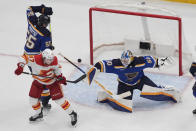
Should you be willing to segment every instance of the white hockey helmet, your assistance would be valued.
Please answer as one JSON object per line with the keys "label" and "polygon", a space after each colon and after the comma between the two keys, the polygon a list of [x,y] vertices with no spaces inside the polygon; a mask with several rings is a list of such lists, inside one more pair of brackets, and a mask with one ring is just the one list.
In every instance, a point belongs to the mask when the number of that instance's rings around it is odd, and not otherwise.
{"label": "white hockey helmet", "polygon": [[42,59],[43,57],[44,64],[48,64],[48,65],[52,63],[54,59],[54,55],[51,49],[45,49],[42,53]]}
{"label": "white hockey helmet", "polygon": [[122,64],[126,67],[132,62],[134,58],[132,52],[130,50],[126,50],[125,52],[124,50],[121,56],[121,60]]}

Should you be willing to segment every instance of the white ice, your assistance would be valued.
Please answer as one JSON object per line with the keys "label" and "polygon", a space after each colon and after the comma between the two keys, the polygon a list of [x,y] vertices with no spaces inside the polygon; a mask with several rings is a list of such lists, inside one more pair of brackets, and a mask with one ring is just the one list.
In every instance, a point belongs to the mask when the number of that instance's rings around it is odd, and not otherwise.
{"label": "white ice", "polygon": [[[123,0],[64,0],[28,0],[0,0],[0,38],[1,42],[0,47],[0,70],[1,74],[0,99],[0,131],[12,131],[16,130],[27,131],[65,131],[63,130],[72,131],[70,130],[79,131],[125,131],[130,130],[137,131],[141,131],[145,130],[150,131],[196,131],[196,117],[192,115],[192,110],[196,108],[196,102],[192,94],[192,85],[195,83],[193,78],[185,87],[182,94],[182,103],[157,108],[153,109],[144,103],[135,105],[136,111],[131,114],[112,110],[105,105],[82,104],[76,100],[78,100],[80,96],[74,96],[76,92],[79,95],[81,87],[74,85],[69,84],[67,87],[63,87],[68,98],[72,98],[70,101],[73,106],[77,111],[79,115],[79,122],[77,127],[73,128],[68,125],[69,118],[63,110],[52,101],[52,111],[46,116],[42,122],[35,124],[30,124],[28,120],[29,117],[33,112],[29,104],[28,94],[32,80],[31,76],[23,75],[17,77],[14,73],[16,66],[18,56],[22,54],[27,30],[26,11],[27,7],[31,5],[39,5],[43,3],[48,6],[53,6],[54,14],[52,17],[52,30],[53,42],[56,48],[55,54],[60,51],[73,61],[76,62],[78,57],[82,59],[83,63],[88,64],[89,62],[89,41],[88,8],[99,3],[122,2]],[[195,37],[196,32],[195,28],[196,18],[196,5],[178,3],[162,2],[158,0],[147,0],[147,2],[151,2],[155,5],[173,10],[182,16],[183,20],[184,30],[188,43],[193,52],[195,48],[194,42],[196,42]],[[63,67],[63,72],[67,77],[67,79],[72,79],[76,71],[71,65],[60,58],[60,61]],[[89,94],[82,94],[81,100],[89,99],[89,102],[93,104],[90,92],[95,89],[83,85],[85,88],[89,88]],[[171,81],[171,84],[183,85],[181,78],[176,78],[177,81]],[[141,0],[128,0],[134,3]],[[190,74],[186,74],[187,78],[190,77]],[[84,83],[79,84],[82,86]]]}

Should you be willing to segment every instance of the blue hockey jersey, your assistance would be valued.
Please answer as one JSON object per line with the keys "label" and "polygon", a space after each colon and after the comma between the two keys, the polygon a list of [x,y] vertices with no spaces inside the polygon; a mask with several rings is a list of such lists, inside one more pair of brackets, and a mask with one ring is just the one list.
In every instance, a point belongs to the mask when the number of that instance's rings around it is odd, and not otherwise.
{"label": "blue hockey jersey", "polygon": [[51,34],[49,30],[48,29],[43,27],[39,27],[38,23],[38,19],[36,15],[35,14],[36,12],[40,12],[41,9],[38,9],[41,7],[29,7],[27,10],[26,15],[27,13],[28,29],[27,34],[25,47],[24,48],[25,54],[32,55],[38,54],[47,48],[52,48]]}
{"label": "blue hockey jersey", "polygon": [[144,74],[143,70],[146,68],[152,68],[157,66],[157,59],[152,57],[153,56],[143,56],[139,57],[134,57],[134,59],[131,64],[127,67],[123,66],[120,59],[107,60],[103,60],[95,64],[95,67],[101,71],[102,72],[110,73],[114,73],[114,74],[118,75],[118,79],[119,81],[124,83],[128,85],[134,85],[138,83],[140,81]]}

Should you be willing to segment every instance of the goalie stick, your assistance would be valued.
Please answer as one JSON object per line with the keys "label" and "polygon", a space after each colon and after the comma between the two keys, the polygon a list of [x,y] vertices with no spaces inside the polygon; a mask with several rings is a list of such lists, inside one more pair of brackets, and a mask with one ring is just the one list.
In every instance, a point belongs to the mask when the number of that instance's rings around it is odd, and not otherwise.
{"label": "goalie stick", "polygon": [[[75,83],[75,84],[82,80],[87,76],[85,75],[83,75],[77,79],[73,81],[69,80],[66,81],[70,83]],[[51,79],[54,79],[55,77],[42,76],[40,75],[27,72],[22,72],[23,74],[32,75],[38,76]]]}

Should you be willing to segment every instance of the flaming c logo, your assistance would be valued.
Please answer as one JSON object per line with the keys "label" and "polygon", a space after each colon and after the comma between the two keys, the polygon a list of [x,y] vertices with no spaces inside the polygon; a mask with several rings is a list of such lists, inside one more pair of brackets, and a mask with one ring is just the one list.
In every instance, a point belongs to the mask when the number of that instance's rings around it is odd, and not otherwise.
{"label": "flaming c logo", "polygon": [[41,76],[51,76],[53,73],[53,69],[48,69],[50,70],[41,70],[40,73]]}

